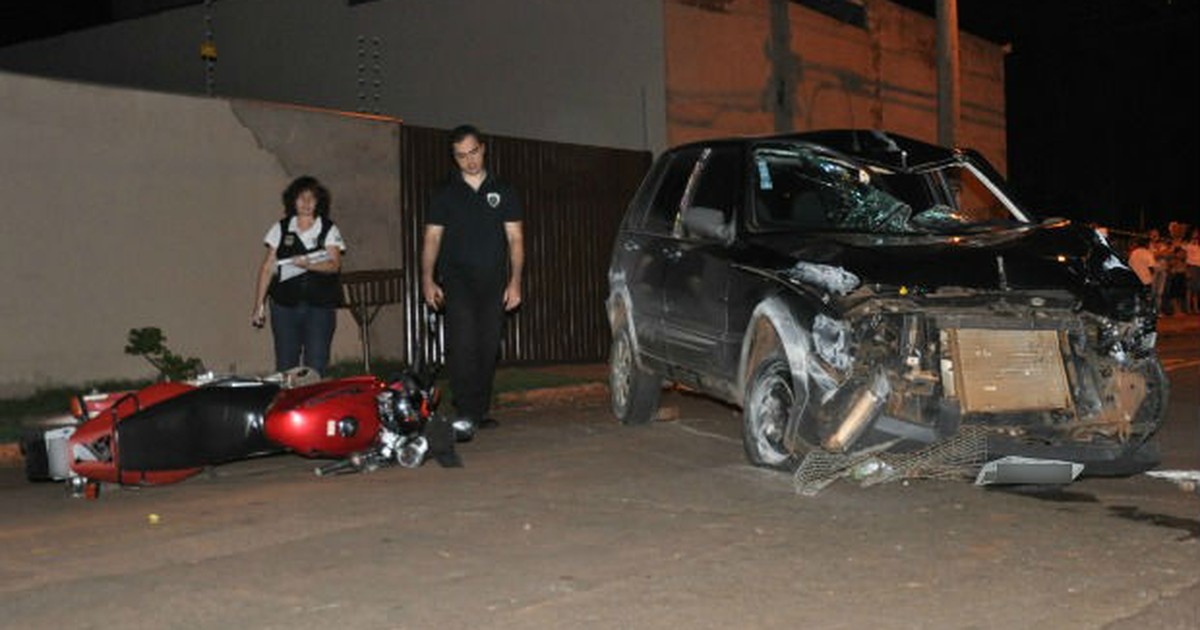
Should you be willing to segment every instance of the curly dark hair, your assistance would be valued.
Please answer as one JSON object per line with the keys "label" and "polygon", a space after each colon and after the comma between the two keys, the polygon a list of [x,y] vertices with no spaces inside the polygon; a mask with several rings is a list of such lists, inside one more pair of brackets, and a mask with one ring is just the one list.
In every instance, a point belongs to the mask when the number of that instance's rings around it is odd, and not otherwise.
{"label": "curly dark hair", "polygon": [[295,201],[305,191],[311,192],[316,198],[316,215],[322,217],[329,217],[330,213],[331,197],[330,191],[314,177],[309,175],[304,175],[293,180],[282,193],[282,200],[285,216],[291,217],[296,214]]}

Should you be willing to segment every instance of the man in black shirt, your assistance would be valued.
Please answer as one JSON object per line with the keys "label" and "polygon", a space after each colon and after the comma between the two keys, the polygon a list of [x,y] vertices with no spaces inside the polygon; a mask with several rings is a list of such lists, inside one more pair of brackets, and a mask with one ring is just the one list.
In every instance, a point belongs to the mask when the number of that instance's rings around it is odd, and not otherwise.
{"label": "man in black shirt", "polygon": [[459,170],[434,192],[426,217],[422,256],[422,294],[431,308],[445,308],[447,353],[450,382],[458,415],[453,425],[462,439],[469,439],[487,419],[504,311],[514,310],[521,302],[521,277],[524,258],[521,202],[512,187],[489,173],[484,166],[485,146],[477,129],[465,124],[451,131],[452,154]]}

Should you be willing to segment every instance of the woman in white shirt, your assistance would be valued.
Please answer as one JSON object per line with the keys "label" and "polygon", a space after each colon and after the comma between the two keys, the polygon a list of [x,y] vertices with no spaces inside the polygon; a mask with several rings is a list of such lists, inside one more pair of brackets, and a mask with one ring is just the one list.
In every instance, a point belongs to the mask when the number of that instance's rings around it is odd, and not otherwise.
{"label": "woman in white shirt", "polygon": [[270,296],[270,317],[274,343],[276,371],[281,371],[304,365],[324,374],[328,365],[330,347],[336,324],[336,312],[341,300],[338,278],[341,266],[341,256],[346,248],[339,230],[329,217],[331,197],[329,192],[315,177],[303,176],[293,181],[281,194],[286,217],[271,226],[263,239],[267,250],[258,273],[251,322],[254,327],[262,327],[266,322],[267,297]]}

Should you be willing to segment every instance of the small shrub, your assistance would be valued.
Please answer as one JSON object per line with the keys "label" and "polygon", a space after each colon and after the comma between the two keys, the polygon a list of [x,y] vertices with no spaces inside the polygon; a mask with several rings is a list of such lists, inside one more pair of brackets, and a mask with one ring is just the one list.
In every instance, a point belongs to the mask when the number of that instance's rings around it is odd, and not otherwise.
{"label": "small shrub", "polygon": [[205,370],[200,358],[192,357],[183,357],[174,353],[165,346],[166,337],[158,327],[144,327],[129,330],[128,342],[124,350],[126,354],[142,357],[159,371],[160,380],[171,381],[180,381],[193,378]]}

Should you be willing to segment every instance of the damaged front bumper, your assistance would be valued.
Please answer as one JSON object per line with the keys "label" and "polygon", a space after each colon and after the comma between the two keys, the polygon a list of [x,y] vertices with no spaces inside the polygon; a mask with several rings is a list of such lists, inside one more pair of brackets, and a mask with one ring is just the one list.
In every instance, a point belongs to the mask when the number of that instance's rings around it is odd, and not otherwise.
{"label": "damaged front bumper", "polygon": [[803,426],[793,427],[794,442],[840,454],[894,441],[893,450],[914,450],[952,437],[968,426],[986,432],[988,455],[1019,455],[1069,460],[1086,464],[1088,475],[1130,474],[1153,467],[1158,461],[1157,446],[1151,439],[1163,421],[1169,386],[1155,351],[1153,316],[1135,316],[1123,321],[1082,311],[1069,295],[1005,293],[1001,296],[964,290],[936,295],[883,297],[865,287],[840,319],[823,313],[813,320],[811,342],[822,378],[813,378],[819,404]]}

